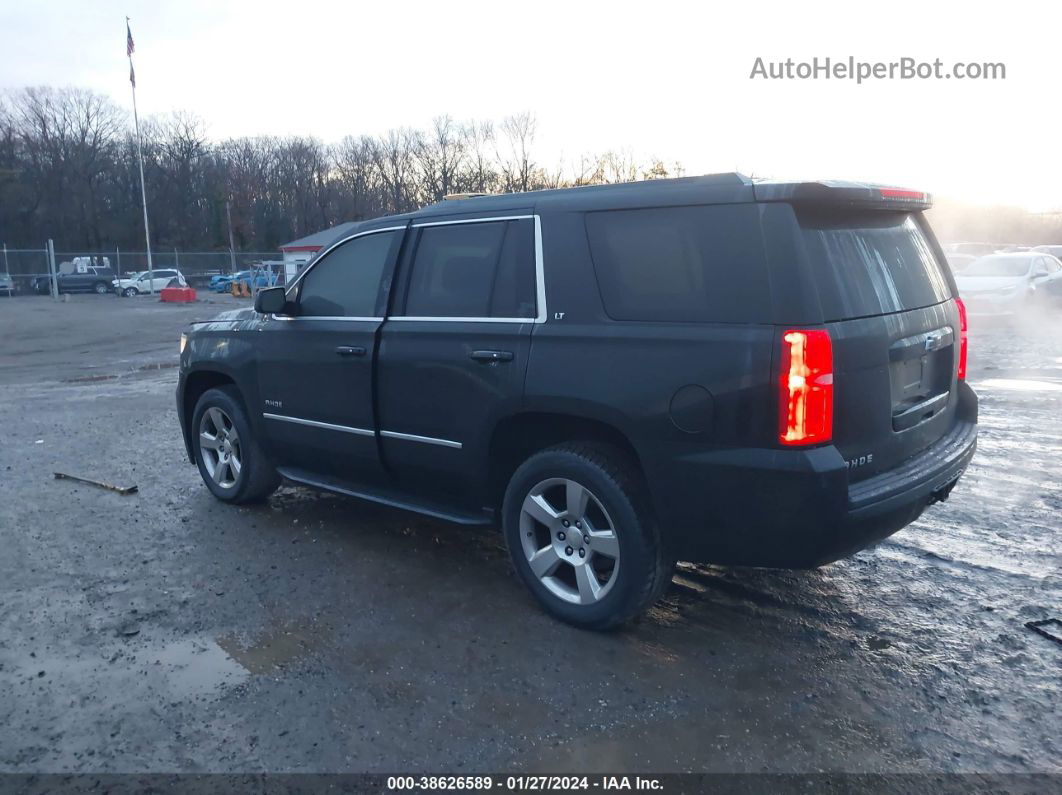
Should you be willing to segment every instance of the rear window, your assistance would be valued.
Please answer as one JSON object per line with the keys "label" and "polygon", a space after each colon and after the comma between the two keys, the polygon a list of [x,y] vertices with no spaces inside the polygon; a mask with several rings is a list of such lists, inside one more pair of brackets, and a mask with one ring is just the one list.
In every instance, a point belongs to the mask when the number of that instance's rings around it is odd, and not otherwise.
{"label": "rear window", "polygon": [[830,320],[878,315],[916,309],[936,304],[951,298],[949,284],[928,240],[912,214],[875,211],[865,212],[839,212],[833,209],[820,211],[801,210],[798,215],[812,268],[816,271],[820,298],[825,319]]}
{"label": "rear window", "polygon": [[606,313],[613,319],[638,321],[769,322],[770,298],[758,215],[755,205],[744,204],[605,211],[587,213],[585,222],[591,254]]}

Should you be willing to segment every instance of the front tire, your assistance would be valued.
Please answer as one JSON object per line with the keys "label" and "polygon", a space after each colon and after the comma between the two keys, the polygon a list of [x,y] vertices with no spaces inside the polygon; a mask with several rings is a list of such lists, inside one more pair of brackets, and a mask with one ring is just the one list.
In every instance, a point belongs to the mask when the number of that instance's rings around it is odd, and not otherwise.
{"label": "front tire", "polygon": [[99,295],[104,295],[108,293],[109,287],[106,283],[102,282],[97,282],[93,288],[95,293]]}
{"label": "front tire", "polygon": [[515,472],[506,491],[503,506],[503,530],[515,570],[543,608],[552,615],[575,626],[598,630],[611,629],[644,612],[656,601],[670,582],[675,561],[668,553],[652,514],[644,481],[634,462],[621,449],[597,443],[569,443],[541,451],[528,459]]}
{"label": "front tire", "polygon": [[122,295],[126,297],[134,297],[139,295],[139,291],[134,287],[129,287],[122,290]]}
{"label": "front tire", "polygon": [[280,477],[257,443],[238,393],[233,386],[209,389],[199,398],[192,416],[191,431],[194,435],[195,459],[205,484],[219,500],[236,504],[260,501],[274,492],[280,483]]}

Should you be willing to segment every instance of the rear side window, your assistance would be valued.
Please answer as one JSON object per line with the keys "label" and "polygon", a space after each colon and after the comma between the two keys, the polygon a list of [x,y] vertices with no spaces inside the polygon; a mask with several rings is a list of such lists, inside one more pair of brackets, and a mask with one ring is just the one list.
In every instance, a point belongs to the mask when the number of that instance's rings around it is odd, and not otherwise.
{"label": "rear side window", "polygon": [[816,279],[825,320],[831,320],[878,315],[927,307],[951,298],[949,284],[928,240],[912,214],[875,211],[854,212],[833,210],[799,210],[798,215],[807,251]]}
{"label": "rear side window", "polygon": [[381,279],[395,236],[395,232],[381,232],[352,239],[329,252],[301,280],[299,290],[299,315],[305,317],[374,317]]}
{"label": "rear side window", "polygon": [[404,315],[419,317],[534,318],[536,314],[533,223],[529,218],[515,221],[464,223],[422,227],[413,262]]}
{"label": "rear side window", "polygon": [[640,209],[591,212],[586,215],[586,227],[591,254],[606,313],[615,320],[652,321],[770,322],[770,298],[760,224],[755,204]]}

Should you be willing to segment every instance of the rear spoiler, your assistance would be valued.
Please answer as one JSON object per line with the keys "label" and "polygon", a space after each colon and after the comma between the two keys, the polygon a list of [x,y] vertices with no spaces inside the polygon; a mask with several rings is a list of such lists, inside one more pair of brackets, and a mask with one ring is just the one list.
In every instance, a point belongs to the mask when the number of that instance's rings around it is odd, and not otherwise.
{"label": "rear spoiler", "polygon": [[930,194],[919,191],[871,184],[840,181],[819,181],[815,182],[756,182],[752,184],[756,201],[840,205],[856,208],[920,211],[933,206]]}

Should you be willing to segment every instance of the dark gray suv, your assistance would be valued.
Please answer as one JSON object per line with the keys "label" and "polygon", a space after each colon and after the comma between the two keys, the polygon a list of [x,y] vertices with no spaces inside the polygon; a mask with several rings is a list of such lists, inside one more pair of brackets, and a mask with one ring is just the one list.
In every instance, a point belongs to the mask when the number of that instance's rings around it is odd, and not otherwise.
{"label": "dark gray suv", "polygon": [[193,327],[183,340],[177,402],[189,456],[216,497],[233,504],[265,498],[282,478],[467,524],[501,525],[518,574],[548,612],[582,627],[609,628],[645,610],[663,592],[676,559],[751,566],[815,567],[859,550],[911,523],[929,505],[947,497],[976,449],[977,399],[966,382],[966,317],[939,246],[923,217],[929,198],[920,192],[849,183],[763,183],[730,174],[446,201],[416,212],[362,223],[329,246],[291,285],[259,292],[254,310],[237,310]]}
{"label": "dark gray suv", "polygon": [[[93,293],[104,295],[113,291],[112,283],[116,277],[114,270],[108,266],[87,266],[82,272],[60,273],[56,274],[56,283],[59,293]],[[51,292],[50,277],[45,275],[36,277],[32,281],[32,287],[37,294],[47,295]]]}

